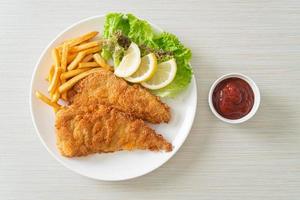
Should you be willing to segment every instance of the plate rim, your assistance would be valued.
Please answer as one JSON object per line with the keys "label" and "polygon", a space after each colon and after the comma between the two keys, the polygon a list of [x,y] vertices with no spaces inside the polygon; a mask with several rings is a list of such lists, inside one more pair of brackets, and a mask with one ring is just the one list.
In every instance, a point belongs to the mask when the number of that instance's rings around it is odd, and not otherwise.
{"label": "plate rim", "polygon": [[[34,115],[32,100],[34,96],[33,91],[33,86],[37,71],[40,63],[47,51],[54,42],[62,35],[66,32],[79,24],[86,22],[93,19],[97,18],[106,17],[106,13],[101,15],[96,15],[85,18],[80,20],[73,23],[63,30],[58,33],[48,44],[42,51],[36,63],[31,76],[30,87],[29,102],[31,119],[36,133],[39,139],[42,143],[46,149],[55,160],[61,164],[66,168],[80,175],[91,179],[105,181],[113,181],[111,182],[128,180],[140,177],[150,173],[159,168],[171,159],[178,151],[186,140],[187,136],[190,134],[196,115],[198,100],[198,96],[197,83],[194,73],[192,77],[190,84],[194,84],[195,90],[195,103],[192,115],[192,119],[190,124],[187,130],[188,130],[183,139],[178,143],[178,148],[173,150],[169,156],[159,164],[151,169],[145,172],[135,176],[122,178],[108,179],[101,179],[85,174],[80,171],[73,168],[63,161],[56,155],[52,151],[47,145],[45,141],[44,141],[38,128],[36,122]],[[154,24],[150,20],[146,20],[151,26],[158,30],[163,31],[160,27]],[[142,17],[141,19],[145,20]]]}

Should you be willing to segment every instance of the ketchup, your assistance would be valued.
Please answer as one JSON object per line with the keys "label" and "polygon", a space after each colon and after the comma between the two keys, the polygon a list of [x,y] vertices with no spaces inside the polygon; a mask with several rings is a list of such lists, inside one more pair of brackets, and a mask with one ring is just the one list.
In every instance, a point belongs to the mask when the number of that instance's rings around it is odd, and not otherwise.
{"label": "ketchup", "polygon": [[253,106],[254,102],[254,94],[252,89],[249,84],[245,81],[239,78],[229,78],[222,81],[215,87],[212,98],[213,104],[217,112],[222,116],[228,119],[239,119],[243,117],[248,114],[251,110]]}

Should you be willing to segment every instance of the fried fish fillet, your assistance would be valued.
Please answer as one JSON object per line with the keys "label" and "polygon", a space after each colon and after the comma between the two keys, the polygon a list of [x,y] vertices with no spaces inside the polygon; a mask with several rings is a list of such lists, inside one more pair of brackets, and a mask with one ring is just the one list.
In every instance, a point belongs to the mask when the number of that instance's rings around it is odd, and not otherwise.
{"label": "fried fish fillet", "polygon": [[86,106],[80,106],[74,105],[61,109],[56,115],[56,131],[57,145],[62,155],[68,157],[83,156],[94,153],[102,153],[113,152],[123,150],[133,150],[137,149],[155,151],[172,151],[172,145],[168,142],[159,134],[145,124],[144,121],[135,118],[114,108],[98,104],[93,104]]}
{"label": "fried fish fillet", "polygon": [[71,104],[83,105],[99,103],[116,108],[126,113],[133,115],[134,117],[142,119],[152,123],[156,123],[167,122],[170,120],[170,110],[168,106],[160,101],[159,98],[153,95],[142,87],[138,85],[130,85],[122,79],[117,77],[111,72],[104,70],[99,71],[90,75],[76,84],[74,85],[73,89],[69,91],[68,95],[68,99]]}

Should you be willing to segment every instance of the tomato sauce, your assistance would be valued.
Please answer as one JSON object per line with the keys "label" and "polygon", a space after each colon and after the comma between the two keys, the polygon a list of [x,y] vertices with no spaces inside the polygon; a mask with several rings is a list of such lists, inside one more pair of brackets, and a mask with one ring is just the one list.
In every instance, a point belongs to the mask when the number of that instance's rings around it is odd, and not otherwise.
{"label": "tomato sauce", "polygon": [[254,102],[254,94],[252,89],[248,83],[242,79],[238,78],[229,78],[222,81],[215,87],[212,98],[213,104],[216,110],[219,114],[225,118],[230,119],[239,119],[243,117],[248,114],[251,110],[253,106]]}

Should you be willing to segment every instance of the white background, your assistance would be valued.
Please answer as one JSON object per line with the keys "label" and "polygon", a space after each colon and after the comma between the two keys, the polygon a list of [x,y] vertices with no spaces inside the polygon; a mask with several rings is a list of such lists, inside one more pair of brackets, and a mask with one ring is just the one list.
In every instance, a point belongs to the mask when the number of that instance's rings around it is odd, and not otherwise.
{"label": "white background", "polygon": [[[15,199],[33,199],[54,200],[69,199],[184,199],[228,199],[233,200],[282,199],[295,200],[300,198],[300,12],[300,0],[238,0],[158,1],[99,1],[74,0],[38,1],[29,0],[23,1],[0,1],[0,200]],[[91,180],[80,176],[66,169],[54,160],[42,145],[35,132],[31,121],[29,109],[29,91],[31,75],[37,60],[43,49],[59,32],[80,19],[116,10],[133,13],[138,16],[150,20],[167,31],[175,33],[193,52],[192,64],[198,84],[198,109],[194,125],[187,140],[177,154],[162,167],[150,174],[133,180],[121,182],[104,182]],[[223,123],[214,117],[208,108],[207,97],[210,86],[217,77],[230,72],[242,72],[253,78],[261,89],[262,99],[261,106],[255,118],[243,125],[231,125]]]}

